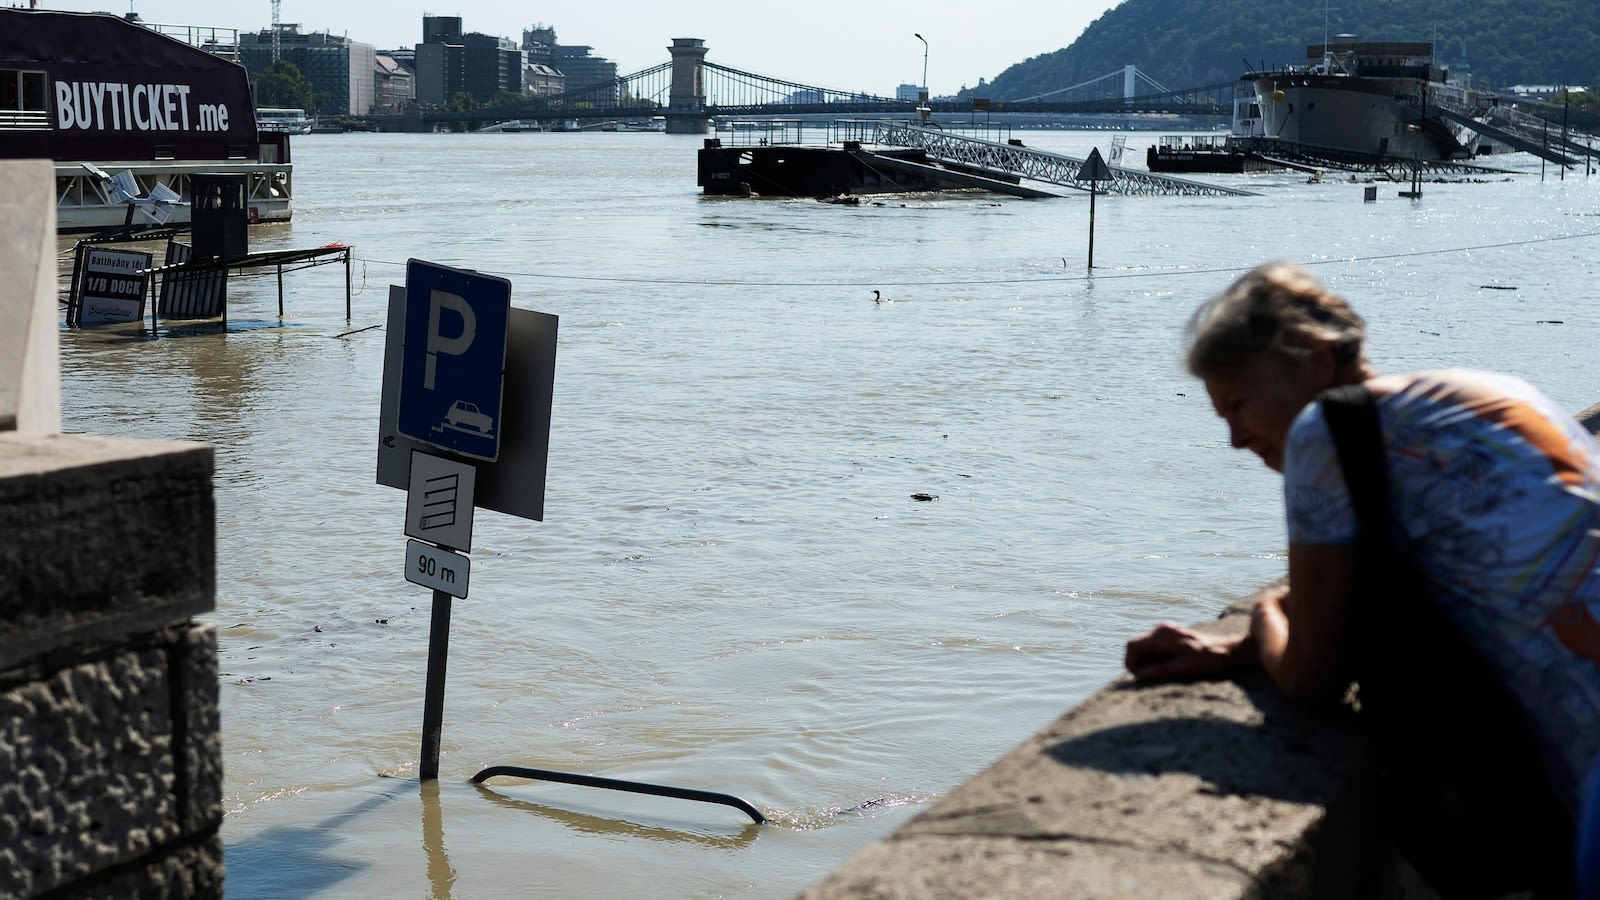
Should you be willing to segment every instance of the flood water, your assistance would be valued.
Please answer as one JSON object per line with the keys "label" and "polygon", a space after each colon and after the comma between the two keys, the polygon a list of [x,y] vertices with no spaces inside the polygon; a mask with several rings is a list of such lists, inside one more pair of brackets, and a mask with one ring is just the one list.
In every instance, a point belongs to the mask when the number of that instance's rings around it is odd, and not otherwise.
{"label": "flood water", "polygon": [[[1123,640],[1160,620],[1200,621],[1284,569],[1278,479],[1228,442],[1201,389],[1178,366],[1182,324],[1197,302],[1249,266],[1275,257],[1309,261],[1367,317],[1379,369],[1476,366],[1522,374],[1574,412],[1600,399],[1600,180],[1504,156],[1525,174],[1425,186],[1416,204],[1380,184],[1377,203],[1362,203],[1362,185],[1299,175],[1208,177],[1262,192],[1250,198],[1099,198],[1092,277],[1087,275],[1088,197],[1033,202],[978,194],[896,196],[850,208],[800,200],[704,199],[694,184],[697,137],[639,134],[347,135],[296,138],[294,222],[251,231],[252,250],[353,244],[353,317],[346,322],[341,265],[287,274],[281,321],[273,277],[232,282],[229,331],[185,323],[150,341],[121,326],[62,331],[64,429],[216,446],[218,597],[229,897],[767,897],[792,895],[890,831],[1118,674]],[[411,257],[499,274],[513,282],[513,304],[560,316],[545,521],[477,514],[469,598],[454,602],[440,781],[416,780],[431,593],[402,579],[405,492],[374,484],[387,289]],[[473,787],[470,775],[494,764],[534,766],[734,793],[765,811],[772,823],[758,828],[733,809],[510,779]],[[1107,133],[1017,132],[1027,144],[1083,155]],[[1134,133],[1128,147],[1135,166],[1156,133]]]}

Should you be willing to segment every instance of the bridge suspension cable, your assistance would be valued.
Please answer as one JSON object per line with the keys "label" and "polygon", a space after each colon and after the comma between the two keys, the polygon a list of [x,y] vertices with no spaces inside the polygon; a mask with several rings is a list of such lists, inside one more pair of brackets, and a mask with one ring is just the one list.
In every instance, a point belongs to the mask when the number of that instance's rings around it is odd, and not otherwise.
{"label": "bridge suspension cable", "polygon": [[904,105],[904,102],[859,91],[854,92],[803,84],[737,69],[705,61],[702,66],[706,73],[705,88],[708,107],[750,107],[773,104],[808,104],[869,103],[875,102],[891,105]]}
{"label": "bridge suspension cable", "polygon": [[1134,99],[1133,89],[1141,82],[1155,89],[1155,96],[1167,96],[1175,93],[1133,65],[1116,71],[1073,85],[1021,98],[1015,102],[1032,102],[1085,88],[1114,79],[1121,79],[1123,84],[1123,99]]}

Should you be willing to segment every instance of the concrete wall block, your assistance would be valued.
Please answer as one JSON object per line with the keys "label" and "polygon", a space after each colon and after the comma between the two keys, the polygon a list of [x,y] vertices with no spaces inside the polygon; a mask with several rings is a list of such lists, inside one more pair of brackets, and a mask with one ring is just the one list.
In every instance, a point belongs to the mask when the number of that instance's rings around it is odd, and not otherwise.
{"label": "concrete wall block", "polygon": [[60,393],[56,267],[56,210],[54,166],[50,159],[0,160],[0,273],[5,273],[4,291],[0,291],[0,315],[7,326],[0,330],[0,429],[58,433],[60,426]]}
{"label": "concrete wall block", "polygon": [[168,654],[158,648],[123,652],[101,661],[83,663],[0,692],[0,747],[6,748],[0,770],[0,896],[30,896],[70,884],[90,874],[137,860],[180,836],[173,791],[172,717]]}
{"label": "concrete wall block", "polygon": [[220,834],[213,834],[175,849],[172,853],[144,864],[130,867],[108,875],[94,876],[72,886],[71,895],[89,900],[177,900],[204,900],[223,897],[224,877],[223,848]]}
{"label": "concrete wall block", "polygon": [[215,535],[211,448],[195,444],[123,440],[82,435],[0,434],[0,520],[13,526],[0,546],[0,570],[9,574],[0,584],[0,671],[62,648],[114,641],[214,609],[215,589]]}
{"label": "concrete wall block", "polygon": [[223,815],[223,760],[220,725],[220,695],[218,679],[217,642],[215,627],[206,623],[185,629],[177,649],[181,671],[185,741],[179,752],[186,783],[186,798],[180,798],[183,831],[191,835],[208,833],[220,827]]}

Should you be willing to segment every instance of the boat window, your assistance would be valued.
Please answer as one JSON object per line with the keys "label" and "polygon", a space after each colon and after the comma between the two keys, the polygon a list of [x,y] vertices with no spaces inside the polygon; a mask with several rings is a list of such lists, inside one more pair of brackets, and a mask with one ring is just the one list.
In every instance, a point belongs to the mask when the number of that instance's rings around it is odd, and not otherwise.
{"label": "boat window", "polygon": [[11,69],[0,69],[0,128],[14,129],[21,128],[49,128],[47,104],[47,77],[45,72]]}

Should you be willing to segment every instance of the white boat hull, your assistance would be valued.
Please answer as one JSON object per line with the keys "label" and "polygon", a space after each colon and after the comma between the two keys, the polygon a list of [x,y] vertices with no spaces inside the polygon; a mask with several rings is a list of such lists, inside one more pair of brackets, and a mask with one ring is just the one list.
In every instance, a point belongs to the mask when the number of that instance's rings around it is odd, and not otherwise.
{"label": "white boat hull", "polygon": [[[190,196],[189,179],[192,174],[243,174],[247,176],[247,205],[250,223],[288,222],[292,213],[292,163],[265,163],[248,160],[222,161],[94,161],[93,165],[112,176],[126,170],[133,172],[140,189],[140,196],[147,196],[157,183],[176,192],[181,199],[170,206],[169,225],[190,222]],[[58,232],[88,231],[124,225],[128,220],[128,205],[114,199],[108,185],[78,162],[58,161],[55,165],[56,179]],[[151,221],[136,212],[133,221],[137,224]]]}

